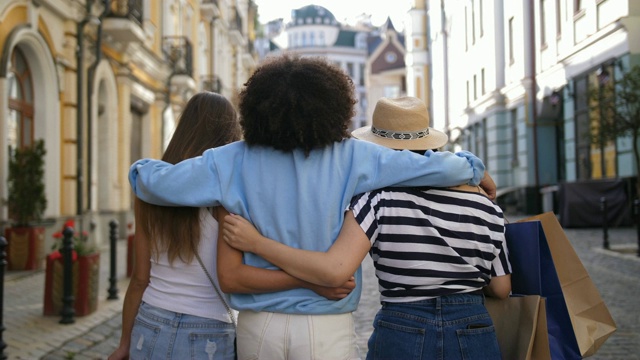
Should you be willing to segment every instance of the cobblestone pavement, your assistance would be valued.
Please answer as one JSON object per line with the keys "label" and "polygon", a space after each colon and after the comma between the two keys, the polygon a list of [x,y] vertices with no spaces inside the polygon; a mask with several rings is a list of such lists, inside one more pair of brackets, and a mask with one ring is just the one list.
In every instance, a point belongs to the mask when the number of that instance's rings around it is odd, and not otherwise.
{"label": "cobblestone pavement", "polygon": [[[59,317],[42,317],[42,300],[44,284],[44,273],[24,275],[12,274],[5,285],[4,324],[6,328],[3,336],[7,346],[5,353],[9,359],[42,359],[51,360],[74,359],[82,360],[93,359],[105,359],[116,347],[119,341],[121,321],[120,312],[124,295],[128,281],[124,275],[124,270],[120,271],[118,284],[120,300],[106,301],[108,282],[108,254],[103,254],[101,261],[103,272],[100,285],[104,290],[104,298],[100,302],[98,311],[88,316],[76,318],[76,324],[62,325],[58,323]],[[636,228],[609,228],[610,251],[602,248],[603,238],[601,229],[566,229],[565,231],[603,298],[617,324],[617,330],[605,343],[591,359],[640,360],[640,312],[638,299],[640,295],[640,257],[636,257],[637,247]],[[370,257],[364,260],[364,287],[359,309],[355,312],[356,330],[362,355],[366,353],[368,338],[372,331],[372,321],[379,307],[377,285]],[[119,245],[119,264],[124,264],[125,255],[123,246]]]}

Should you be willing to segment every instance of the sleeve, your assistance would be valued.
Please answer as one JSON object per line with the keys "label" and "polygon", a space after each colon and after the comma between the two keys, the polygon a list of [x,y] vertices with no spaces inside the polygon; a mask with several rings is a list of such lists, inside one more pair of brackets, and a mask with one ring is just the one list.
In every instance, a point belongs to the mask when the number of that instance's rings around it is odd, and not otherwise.
{"label": "sleeve", "polygon": [[208,149],[201,156],[185,160],[175,165],[159,160],[144,159],[136,161],[131,167],[129,173],[129,181],[135,195],[142,200],[155,205],[173,206],[208,207],[219,205],[221,197],[221,188],[215,160],[215,149]]}
{"label": "sleeve", "polygon": [[504,236],[501,237],[498,256],[495,257],[492,263],[491,276],[501,276],[511,274],[512,272],[506,240]]}
{"label": "sleeve", "polygon": [[467,184],[477,186],[484,176],[485,167],[481,160],[471,153],[466,151],[455,153],[445,151],[439,152],[427,151],[423,156],[407,150],[398,151],[372,144],[377,149],[369,149],[367,156],[370,160],[372,152],[376,154],[375,161],[371,168],[364,170],[371,172],[366,176],[361,176],[355,190],[356,194],[390,186],[419,186],[446,187]]}
{"label": "sleeve", "polygon": [[375,242],[378,234],[378,221],[373,203],[377,203],[379,197],[374,194],[376,193],[367,192],[353,197],[351,204],[351,210],[353,213],[356,221],[369,239],[372,246]]}

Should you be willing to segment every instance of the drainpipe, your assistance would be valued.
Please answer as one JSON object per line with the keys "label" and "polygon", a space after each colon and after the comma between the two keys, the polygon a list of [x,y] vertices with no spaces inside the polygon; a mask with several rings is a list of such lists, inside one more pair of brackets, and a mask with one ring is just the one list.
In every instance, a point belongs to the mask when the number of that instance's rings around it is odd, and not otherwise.
{"label": "drainpipe", "polygon": [[441,12],[440,10],[441,20],[441,31],[443,42],[443,57],[444,87],[443,91],[444,95],[444,103],[445,129],[448,135],[450,135],[450,115],[449,84],[449,79],[448,36],[448,25],[444,0],[441,0],[440,3]]}
{"label": "drainpipe", "polygon": [[[77,198],[76,213],[79,218],[83,215],[83,189],[84,185],[83,174],[83,117],[84,69],[84,60],[83,56],[84,50],[84,28],[86,24],[90,22],[90,17],[91,9],[94,0],[86,0],[85,5],[85,18],[77,24],[77,31],[76,35],[77,39],[76,58],[77,101],[76,112],[76,132],[77,162],[76,166],[77,170],[77,190],[76,194]],[[82,225],[82,220],[78,222]]]}
{"label": "drainpipe", "polygon": [[87,163],[88,167],[87,182],[89,186],[87,202],[87,208],[91,210],[92,204],[92,192],[89,190],[92,182],[92,137],[93,125],[90,119],[92,112],[93,104],[91,100],[93,95],[93,90],[96,70],[102,58],[102,51],[101,47],[102,43],[102,37],[103,31],[102,22],[104,18],[110,12],[111,0],[104,0],[104,10],[98,18],[100,24],[98,25],[95,46],[95,60],[88,70],[87,109],[88,118],[89,118],[87,129],[88,136],[87,141]]}
{"label": "drainpipe", "polygon": [[537,129],[537,90],[536,67],[536,62],[535,23],[535,11],[534,0],[529,0],[530,12],[529,20],[530,30],[529,34],[530,36],[530,47],[531,85],[531,110],[533,135],[534,165],[534,177],[536,193],[537,195],[539,184],[539,169]]}

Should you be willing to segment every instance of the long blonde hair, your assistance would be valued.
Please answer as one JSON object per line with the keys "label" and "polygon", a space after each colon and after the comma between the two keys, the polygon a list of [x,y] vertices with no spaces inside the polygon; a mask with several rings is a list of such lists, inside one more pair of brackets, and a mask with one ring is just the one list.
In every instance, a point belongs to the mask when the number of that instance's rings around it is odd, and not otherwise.
{"label": "long blonde hair", "polygon": [[[241,134],[236,112],[232,104],[224,96],[211,92],[202,92],[193,96],[186,105],[170,142],[161,160],[174,164],[186,159],[201,155],[205,150],[240,140]],[[141,231],[152,244],[152,253],[157,257],[162,252],[166,251],[170,264],[177,258],[187,263],[191,262],[199,245],[200,237],[200,216],[198,208],[157,206],[142,201],[136,198],[134,206],[136,219],[136,231]]]}

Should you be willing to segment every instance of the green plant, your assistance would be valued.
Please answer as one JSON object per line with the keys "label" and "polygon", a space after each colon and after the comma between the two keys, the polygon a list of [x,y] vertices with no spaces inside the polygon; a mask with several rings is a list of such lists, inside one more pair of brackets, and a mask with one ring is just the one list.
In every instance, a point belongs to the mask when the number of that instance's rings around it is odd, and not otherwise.
{"label": "green plant", "polygon": [[46,153],[44,145],[44,140],[38,140],[30,147],[16,149],[9,162],[8,176],[7,180],[8,184],[8,198],[7,202],[9,214],[9,218],[14,221],[16,226],[29,226],[32,222],[40,219],[46,208],[47,202],[45,191],[44,176],[44,157]]}

